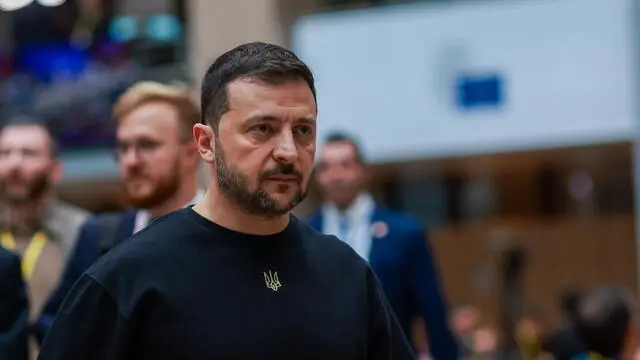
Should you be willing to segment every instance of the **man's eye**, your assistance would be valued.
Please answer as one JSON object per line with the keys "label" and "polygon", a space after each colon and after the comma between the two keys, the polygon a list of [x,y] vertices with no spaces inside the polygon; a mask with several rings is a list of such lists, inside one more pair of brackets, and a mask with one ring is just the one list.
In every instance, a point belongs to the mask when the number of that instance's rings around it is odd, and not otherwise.
{"label": "man's eye", "polygon": [[160,143],[155,141],[147,140],[141,140],[137,145],[138,148],[142,150],[151,150],[155,149],[160,146]]}
{"label": "man's eye", "polygon": [[251,130],[258,133],[267,133],[271,132],[272,128],[268,125],[264,125],[264,124],[262,125],[257,125],[253,127],[252,128]]}
{"label": "man's eye", "polygon": [[309,126],[299,126],[295,129],[298,134],[305,136],[312,134],[312,128]]}

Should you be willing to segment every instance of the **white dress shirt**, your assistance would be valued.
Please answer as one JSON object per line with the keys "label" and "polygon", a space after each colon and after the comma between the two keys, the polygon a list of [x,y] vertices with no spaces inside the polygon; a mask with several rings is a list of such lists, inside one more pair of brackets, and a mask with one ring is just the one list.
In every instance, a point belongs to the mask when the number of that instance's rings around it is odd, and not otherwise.
{"label": "white dress shirt", "polygon": [[368,261],[371,248],[372,238],[372,230],[371,217],[375,208],[375,203],[371,195],[366,193],[361,193],[355,200],[346,210],[339,210],[334,204],[325,204],[322,209],[323,215],[323,233],[327,234],[334,235],[348,244],[363,258]]}
{"label": "white dress shirt", "polygon": [[[141,209],[136,212],[134,223],[134,227],[133,234],[134,234],[143,229],[147,226],[151,218],[151,217],[148,211],[144,209]],[[199,201],[204,195],[204,190],[198,189],[195,197],[183,207],[186,207],[192,205]]]}

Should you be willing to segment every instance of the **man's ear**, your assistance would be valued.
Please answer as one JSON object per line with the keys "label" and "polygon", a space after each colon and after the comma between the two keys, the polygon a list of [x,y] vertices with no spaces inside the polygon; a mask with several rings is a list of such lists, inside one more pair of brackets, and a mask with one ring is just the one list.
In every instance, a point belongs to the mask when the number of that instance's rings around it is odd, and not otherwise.
{"label": "man's ear", "polygon": [[195,145],[200,155],[201,159],[205,162],[210,164],[215,161],[215,147],[214,142],[215,138],[215,134],[213,130],[210,126],[203,124],[199,123],[194,125],[193,129],[193,133],[195,140]]}

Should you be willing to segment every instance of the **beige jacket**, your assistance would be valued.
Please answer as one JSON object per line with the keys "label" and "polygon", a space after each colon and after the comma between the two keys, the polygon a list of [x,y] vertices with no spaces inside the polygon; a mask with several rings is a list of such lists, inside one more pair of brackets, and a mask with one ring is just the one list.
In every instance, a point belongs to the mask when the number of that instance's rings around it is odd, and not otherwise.
{"label": "beige jacket", "polygon": [[[49,240],[40,253],[32,275],[26,282],[30,305],[29,317],[31,322],[35,321],[42,310],[45,303],[58,284],[68,257],[73,250],[81,225],[89,215],[87,211],[63,202],[56,200],[43,212],[42,227]],[[12,250],[22,256],[31,240],[31,236],[15,236],[16,248]],[[30,341],[30,358],[35,359],[37,355],[37,346],[35,341]]]}
{"label": "beige jacket", "polygon": [[43,222],[45,228],[51,235],[52,239],[58,243],[63,262],[65,263],[75,245],[80,227],[91,213],[85,210],[64,202],[56,200],[47,210],[44,217]]}

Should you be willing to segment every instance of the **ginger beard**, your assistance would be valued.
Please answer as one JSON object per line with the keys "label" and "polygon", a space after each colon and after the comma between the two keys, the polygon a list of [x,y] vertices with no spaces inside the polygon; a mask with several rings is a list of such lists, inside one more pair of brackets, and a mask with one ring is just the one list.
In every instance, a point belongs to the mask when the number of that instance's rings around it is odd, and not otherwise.
{"label": "ginger beard", "polygon": [[143,167],[132,168],[125,177],[123,184],[125,196],[128,202],[133,206],[140,209],[148,209],[160,205],[177,194],[181,180],[180,172],[181,166],[181,159],[176,157],[169,173],[154,179],[152,176],[145,174]]}
{"label": "ginger beard", "polygon": [[[249,188],[248,177],[237,169],[228,164],[223,150],[217,137],[215,138],[215,155],[216,179],[218,187],[226,197],[234,201],[245,211],[250,214],[271,218],[286,214],[294,208],[306,197],[307,189],[302,186],[303,177],[299,170],[297,170],[293,164],[284,164],[278,163],[278,166],[272,169],[261,171],[258,176],[257,187],[254,191]],[[295,175],[298,179],[297,183],[298,189],[287,204],[283,206],[279,206],[277,201],[267,192],[260,187],[260,184],[269,177],[278,175]]]}

